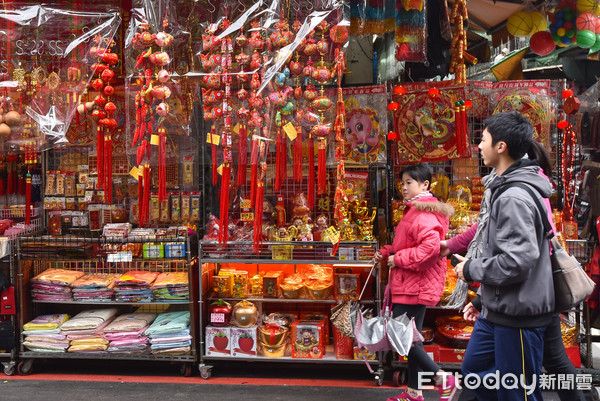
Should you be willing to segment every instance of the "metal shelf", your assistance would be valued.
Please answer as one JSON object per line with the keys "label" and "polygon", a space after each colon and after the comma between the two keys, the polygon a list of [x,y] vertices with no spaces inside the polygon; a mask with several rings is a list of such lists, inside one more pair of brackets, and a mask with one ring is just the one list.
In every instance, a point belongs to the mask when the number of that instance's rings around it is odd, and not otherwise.
{"label": "metal shelf", "polygon": [[[316,300],[312,299],[300,298],[295,299],[291,298],[265,298],[259,297],[237,298],[225,298],[212,296],[206,298],[207,301],[218,300],[222,300],[232,302],[236,302],[245,300],[252,302],[259,302],[282,303],[313,303],[334,304],[338,303],[338,300],[332,299]],[[358,302],[361,304],[371,304],[375,302],[374,300],[362,300]]]}
{"label": "metal shelf", "polygon": [[157,355],[151,354],[137,355],[133,355],[117,353],[88,354],[84,353],[53,352],[48,353],[28,351],[20,352],[20,358],[43,359],[41,358],[56,359],[97,359],[130,360],[163,361],[171,361],[192,362],[196,361],[196,355]]}
{"label": "metal shelf", "polygon": [[194,303],[188,300],[184,301],[161,301],[139,302],[130,302],[108,301],[44,301],[31,299],[33,303],[44,304],[53,304],[76,305],[130,305],[134,306],[151,305],[190,305]]}
{"label": "metal shelf", "polygon": [[288,264],[292,265],[301,264],[332,264],[337,265],[342,264],[346,264],[354,266],[361,265],[367,267],[371,266],[371,260],[342,260],[336,259],[326,260],[292,259],[237,259],[225,258],[221,259],[213,258],[203,258],[202,263],[228,263],[235,264],[233,263],[242,264],[279,264],[277,265]]}
{"label": "metal shelf", "polygon": [[[356,360],[352,359],[336,359],[335,355],[327,354],[322,359],[282,357],[278,358],[272,358],[263,356],[249,357],[219,356],[204,356],[203,360],[232,360],[237,361],[260,362],[287,362],[310,363],[346,364],[363,364],[365,363],[363,359]],[[374,365],[379,365],[379,360],[367,360],[368,363]]]}

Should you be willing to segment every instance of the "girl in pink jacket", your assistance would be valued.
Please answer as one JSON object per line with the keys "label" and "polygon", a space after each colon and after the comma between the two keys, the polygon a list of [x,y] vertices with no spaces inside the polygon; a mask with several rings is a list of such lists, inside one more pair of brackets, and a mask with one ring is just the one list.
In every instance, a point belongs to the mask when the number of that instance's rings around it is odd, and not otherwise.
{"label": "girl in pink jacket", "polygon": [[[396,228],[393,243],[385,246],[373,258],[374,263],[382,261],[390,268],[389,281],[394,318],[406,313],[408,317],[414,318],[417,329],[421,331],[427,306],[435,306],[439,301],[444,287],[446,270],[446,258],[439,258],[440,242],[445,239],[450,217],[455,211],[451,206],[440,201],[428,191],[431,181],[431,171],[424,165],[418,164],[407,167],[401,171],[400,176],[402,180],[402,194],[406,205],[402,219]],[[423,401],[422,392],[419,388],[419,370],[430,374],[421,376],[425,379],[434,377],[440,393],[440,400],[451,400],[456,391],[454,377],[445,374],[424,350],[422,343],[415,343],[408,355],[408,389],[396,397],[391,397],[387,401]]]}

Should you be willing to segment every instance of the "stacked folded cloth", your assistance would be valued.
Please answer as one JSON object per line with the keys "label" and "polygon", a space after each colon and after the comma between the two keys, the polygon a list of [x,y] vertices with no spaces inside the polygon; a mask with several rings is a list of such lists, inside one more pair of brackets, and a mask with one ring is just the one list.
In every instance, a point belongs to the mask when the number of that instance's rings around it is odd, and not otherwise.
{"label": "stacked folded cloth", "polygon": [[75,301],[110,301],[114,291],[115,280],[121,275],[116,274],[98,273],[91,273],[83,276],[71,283],[72,294]]}
{"label": "stacked folded cloth", "polygon": [[190,311],[181,311],[179,312],[170,312],[159,314],[154,322],[144,333],[149,336],[151,345],[151,354],[181,355],[188,354],[191,349],[190,320]]}
{"label": "stacked folded cloth", "polygon": [[42,315],[37,317],[23,326],[23,335],[25,336],[23,344],[29,351],[42,352],[65,352],[69,345],[69,341],[61,331],[60,326],[70,318],[67,314],[55,314],[53,315]]}
{"label": "stacked folded cloth", "polygon": [[63,269],[47,269],[47,270],[31,279],[32,286],[31,293],[34,300],[43,301],[68,301],[72,299],[70,284],[85,274],[80,271],[67,270]]}
{"label": "stacked folded cloth", "polygon": [[189,281],[188,274],[184,272],[166,272],[160,274],[153,283],[152,288],[152,292],[155,300],[162,301],[160,300],[177,301],[177,300],[184,301],[189,301]]}
{"label": "stacked folded cloth", "polygon": [[108,309],[101,309],[84,311],[78,314],[66,322],[61,327],[61,334],[64,334],[70,342],[68,352],[103,353],[108,349],[109,341],[103,338],[103,330],[110,324],[117,314],[117,308],[112,308]]}
{"label": "stacked folded cloth", "polygon": [[159,274],[157,272],[139,271],[129,271],[122,275],[116,280],[114,293],[116,301],[129,302],[148,302],[152,301],[152,292],[150,287]]}
{"label": "stacked folded cloth", "polygon": [[104,339],[110,341],[108,352],[116,352],[130,354],[140,354],[149,353],[148,336],[143,333],[148,329],[150,324],[156,319],[156,313],[131,313],[118,316],[104,330]]}

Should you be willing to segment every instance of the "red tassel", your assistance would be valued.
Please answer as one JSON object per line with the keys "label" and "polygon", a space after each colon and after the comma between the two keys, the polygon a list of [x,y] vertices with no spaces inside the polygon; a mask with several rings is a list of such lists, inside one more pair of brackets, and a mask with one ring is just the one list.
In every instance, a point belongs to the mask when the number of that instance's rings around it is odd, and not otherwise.
{"label": "red tassel", "polygon": [[158,199],[159,203],[167,199],[166,182],[166,131],[164,127],[162,127],[158,130],[159,138],[159,188]]}
{"label": "red tassel", "polygon": [[462,111],[463,125],[463,154],[468,154],[469,150],[469,137],[468,118],[466,108],[465,106],[461,106]]}
{"label": "red tassel", "polygon": [[151,181],[151,169],[149,164],[146,164],[144,170],[144,185],[143,208],[143,216],[144,224],[148,224],[149,210],[150,195]]}
{"label": "red tassel", "polygon": [[30,224],[31,214],[31,175],[28,171],[26,177],[26,182],[25,199],[26,197],[25,206],[25,225],[29,225]]}
{"label": "red tassel", "polygon": [[308,188],[308,202],[310,210],[314,210],[315,202],[315,168],[314,161],[315,163],[314,156],[314,139],[309,135],[308,160],[308,173],[309,177]]}
{"label": "red tassel", "polygon": [[0,196],[4,196],[6,193],[5,181],[4,172],[3,172],[1,173],[0,174]]}
{"label": "red tassel", "polygon": [[262,229],[263,202],[264,196],[264,183],[260,182],[257,187],[257,203],[255,209],[254,221],[253,234],[253,247],[255,254],[259,254],[261,249]]}
{"label": "red tassel", "polygon": [[324,194],[327,188],[326,181],[326,147],[327,145],[326,140],[323,139],[318,141],[318,194]]}
{"label": "red tassel", "polygon": [[246,179],[247,157],[247,130],[245,125],[240,124],[239,131],[239,145],[238,162],[238,166],[237,185],[240,186],[246,185]]}
{"label": "red tassel", "polygon": [[104,138],[104,154],[105,158],[104,167],[104,176],[105,180],[104,191],[104,199],[106,204],[112,204],[112,150],[113,152],[112,137],[110,132],[107,128]]}
{"label": "red tassel", "polygon": [[9,156],[7,159],[8,164],[7,165],[7,183],[6,194],[11,196],[14,192],[14,185],[14,165],[11,159],[12,159],[13,156]]}
{"label": "red tassel", "polygon": [[227,164],[223,166],[221,185],[220,208],[220,226],[221,230],[219,234],[219,245],[226,245],[228,240],[228,222],[229,214],[228,216],[229,208],[229,188],[231,171],[231,167]]}
{"label": "red tassel", "polygon": [[139,227],[143,227],[143,185],[144,171],[144,167],[140,165],[138,175],[138,223]]}
{"label": "red tassel", "polygon": [[210,137],[211,146],[212,166],[212,176],[213,186],[216,186],[218,182],[217,161],[217,151],[216,144],[212,142],[215,134],[216,136],[216,129],[214,125],[214,123],[211,128]]}
{"label": "red tassel", "polygon": [[25,196],[26,192],[26,180],[24,176],[21,176],[17,174],[17,186],[18,190],[17,193],[22,196]]}
{"label": "red tassel", "polygon": [[276,169],[275,175],[274,190],[277,191],[281,191],[281,186],[282,178],[280,174],[282,154],[281,148],[282,138],[282,134],[280,129],[276,136],[276,165],[275,163]]}
{"label": "red tassel", "polygon": [[256,195],[256,189],[258,177],[258,167],[259,145],[259,140],[254,136],[253,136],[251,148],[251,181],[250,185],[251,189],[251,194],[250,198],[251,202],[251,206],[254,207],[255,203]]}
{"label": "red tassel", "polygon": [[104,162],[104,134],[102,130],[102,127],[98,126],[97,129],[97,184],[99,189],[103,189],[104,185],[104,168],[103,170]]}
{"label": "red tassel", "polygon": [[298,135],[294,141],[293,146],[293,177],[294,181],[298,182],[302,182],[302,142],[301,127],[296,128]]}

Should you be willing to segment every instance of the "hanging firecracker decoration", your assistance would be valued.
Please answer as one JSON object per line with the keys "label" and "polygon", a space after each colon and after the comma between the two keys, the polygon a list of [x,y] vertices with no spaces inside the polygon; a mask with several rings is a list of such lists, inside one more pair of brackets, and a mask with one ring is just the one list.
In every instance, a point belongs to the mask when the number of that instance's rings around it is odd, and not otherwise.
{"label": "hanging firecracker decoration", "polygon": [[467,110],[470,109],[471,101],[466,101],[461,99],[455,102],[455,121],[454,128],[456,139],[456,147],[458,156],[464,155],[469,153],[469,136],[468,125]]}
{"label": "hanging firecracker decoration", "polygon": [[449,71],[455,75],[455,83],[462,86],[466,84],[466,67],[465,62],[475,65],[478,61],[477,58],[466,52],[467,44],[467,31],[464,26],[468,24],[468,19],[467,0],[456,0],[451,11],[451,21],[453,25],[453,32],[450,50],[452,55],[451,58]]}

